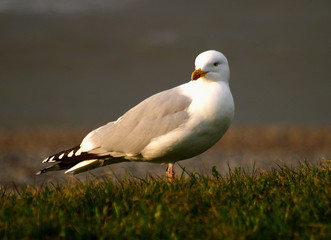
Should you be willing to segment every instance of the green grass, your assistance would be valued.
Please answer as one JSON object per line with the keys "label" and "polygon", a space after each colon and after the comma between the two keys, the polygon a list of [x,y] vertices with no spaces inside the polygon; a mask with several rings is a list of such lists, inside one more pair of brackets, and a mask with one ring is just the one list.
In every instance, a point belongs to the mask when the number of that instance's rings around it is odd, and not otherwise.
{"label": "green grass", "polygon": [[223,177],[213,167],[213,176],[207,178],[190,172],[188,177],[181,176],[172,184],[161,178],[149,178],[137,180],[129,179],[115,181],[108,179],[91,179],[86,182],[78,182],[22,189],[15,193],[4,190],[0,191],[0,239],[56,239],[60,238],[77,239],[328,239],[331,235],[331,181],[330,166],[326,163],[315,167],[305,164],[294,170],[284,167],[269,172],[255,173],[246,173],[240,168],[236,168]]}

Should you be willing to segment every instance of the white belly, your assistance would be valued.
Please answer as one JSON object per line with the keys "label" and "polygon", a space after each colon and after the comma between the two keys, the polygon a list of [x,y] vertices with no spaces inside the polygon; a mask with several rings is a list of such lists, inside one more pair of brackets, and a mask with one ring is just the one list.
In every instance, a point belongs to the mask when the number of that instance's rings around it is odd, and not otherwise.
{"label": "white belly", "polygon": [[172,162],[189,158],[197,155],[205,151],[215,144],[224,134],[230,125],[234,115],[234,105],[231,93],[227,83],[219,82],[214,82],[201,84],[201,82],[197,81],[182,85],[183,94],[187,95],[193,99],[188,111],[190,115],[190,119],[180,127],[164,135],[154,139],[142,152],[142,156],[144,161],[165,162]]}

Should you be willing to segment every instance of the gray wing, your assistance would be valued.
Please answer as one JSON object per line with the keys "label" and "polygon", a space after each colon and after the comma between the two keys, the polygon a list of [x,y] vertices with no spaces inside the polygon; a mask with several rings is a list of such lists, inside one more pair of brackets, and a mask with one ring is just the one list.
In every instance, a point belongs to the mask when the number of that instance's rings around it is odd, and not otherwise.
{"label": "gray wing", "polygon": [[137,155],[150,143],[152,139],[165,134],[179,127],[187,121],[189,117],[187,110],[192,100],[187,96],[181,94],[178,87],[161,92],[150,97],[140,103],[126,113],[116,122],[111,122],[92,132],[83,140],[82,144],[87,140],[89,146],[93,146],[95,152],[100,154],[115,153],[123,156],[128,154],[133,155]]}

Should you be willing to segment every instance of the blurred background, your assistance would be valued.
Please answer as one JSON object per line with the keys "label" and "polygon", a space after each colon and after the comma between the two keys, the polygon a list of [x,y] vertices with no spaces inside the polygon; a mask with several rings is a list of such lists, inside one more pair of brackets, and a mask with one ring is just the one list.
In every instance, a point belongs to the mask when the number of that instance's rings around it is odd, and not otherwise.
{"label": "blurred background", "polygon": [[[40,161],[49,154],[77,145],[89,131],[117,118],[140,101],[153,94],[188,81],[193,70],[195,57],[202,51],[213,49],[223,52],[229,61],[231,72],[230,84],[236,105],[236,114],[233,126],[221,142],[211,150],[197,158],[179,163],[189,169],[210,172],[212,164],[227,170],[227,164],[243,164],[248,168],[255,164],[262,168],[273,167],[276,161],[295,162],[302,160],[316,161],[330,158],[331,88],[331,1],[211,1],[184,0],[180,1],[120,0],[0,0],[0,163],[3,168],[0,178],[1,184],[29,184],[40,181],[43,177],[36,179],[33,175],[41,166]],[[134,163],[116,164],[100,171],[130,172],[145,176],[147,172],[163,173],[166,167],[152,164]],[[47,175],[47,179],[59,178],[57,173]]]}

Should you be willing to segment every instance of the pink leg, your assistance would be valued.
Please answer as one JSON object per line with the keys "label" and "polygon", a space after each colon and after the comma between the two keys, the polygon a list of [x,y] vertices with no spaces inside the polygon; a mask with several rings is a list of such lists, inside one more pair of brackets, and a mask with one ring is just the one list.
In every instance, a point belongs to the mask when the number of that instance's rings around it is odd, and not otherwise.
{"label": "pink leg", "polygon": [[173,164],[171,163],[169,163],[166,171],[166,175],[169,182],[173,182],[175,178],[175,172],[173,170]]}

